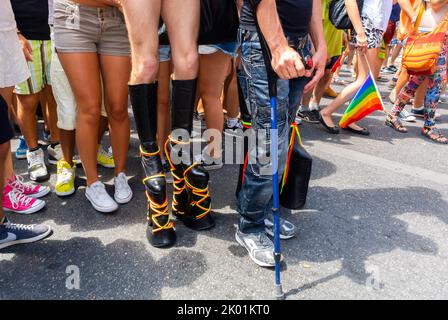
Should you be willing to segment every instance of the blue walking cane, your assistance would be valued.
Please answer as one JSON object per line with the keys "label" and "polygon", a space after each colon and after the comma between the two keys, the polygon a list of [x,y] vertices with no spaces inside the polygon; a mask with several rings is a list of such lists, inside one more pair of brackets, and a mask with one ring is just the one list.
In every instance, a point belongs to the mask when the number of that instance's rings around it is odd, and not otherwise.
{"label": "blue walking cane", "polygon": [[279,192],[278,169],[278,143],[277,120],[276,114],[277,108],[277,80],[278,78],[271,65],[272,55],[260,29],[256,16],[256,10],[260,0],[251,0],[258,34],[268,77],[268,82],[270,102],[271,118],[271,147],[270,151],[271,155],[271,159],[273,187],[273,204],[272,211],[274,219],[274,247],[275,269],[275,298],[282,301],[285,297],[281,284],[280,261],[281,263],[279,218]]}

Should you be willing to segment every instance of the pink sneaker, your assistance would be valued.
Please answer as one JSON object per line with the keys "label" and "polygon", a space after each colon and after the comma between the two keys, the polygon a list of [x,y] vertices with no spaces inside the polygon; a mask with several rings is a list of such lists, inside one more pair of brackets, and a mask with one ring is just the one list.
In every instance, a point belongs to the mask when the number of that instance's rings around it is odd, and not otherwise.
{"label": "pink sneaker", "polygon": [[12,187],[9,184],[4,187],[3,200],[2,205],[4,210],[7,211],[14,212],[22,214],[31,214],[36,212],[42,209],[45,205],[45,201],[44,201],[30,197],[24,194],[20,193],[20,191]]}
{"label": "pink sneaker", "polygon": [[21,193],[27,196],[34,198],[40,198],[46,195],[50,192],[50,188],[46,186],[42,186],[29,183],[25,183],[22,177],[14,175],[13,179],[8,179],[6,184],[17,190]]}

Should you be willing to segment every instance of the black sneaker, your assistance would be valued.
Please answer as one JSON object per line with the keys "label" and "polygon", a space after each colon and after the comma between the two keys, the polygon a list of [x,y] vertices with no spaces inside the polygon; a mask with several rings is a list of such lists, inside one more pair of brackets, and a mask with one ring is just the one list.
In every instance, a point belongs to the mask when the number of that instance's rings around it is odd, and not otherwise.
{"label": "black sneaker", "polygon": [[47,225],[39,224],[30,225],[18,224],[10,223],[5,217],[4,223],[0,225],[0,249],[2,249],[13,245],[20,244],[30,243],[38,241],[43,239],[50,235],[51,231],[51,227]]}
{"label": "black sneaker", "polygon": [[302,120],[308,123],[317,124],[319,124],[319,110],[312,110],[310,111],[299,111],[296,115],[303,119]]}

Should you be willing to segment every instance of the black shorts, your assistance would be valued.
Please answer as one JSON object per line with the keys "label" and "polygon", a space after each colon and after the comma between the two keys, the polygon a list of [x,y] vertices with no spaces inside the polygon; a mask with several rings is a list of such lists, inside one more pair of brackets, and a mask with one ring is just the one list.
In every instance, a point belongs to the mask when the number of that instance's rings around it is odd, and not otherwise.
{"label": "black shorts", "polygon": [[12,139],[14,135],[13,132],[9,119],[8,112],[8,107],[2,97],[0,97],[0,144],[5,144],[3,143],[7,142]]}

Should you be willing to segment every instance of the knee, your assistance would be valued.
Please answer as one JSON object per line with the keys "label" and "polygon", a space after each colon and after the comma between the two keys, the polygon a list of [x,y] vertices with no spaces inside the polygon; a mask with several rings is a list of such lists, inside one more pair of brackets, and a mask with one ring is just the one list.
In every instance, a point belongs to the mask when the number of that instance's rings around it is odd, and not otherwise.
{"label": "knee", "polygon": [[199,57],[198,52],[194,51],[180,56],[176,58],[178,59],[173,59],[174,68],[174,72],[181,75],[185,76],[194,77],[197,75],[199,67]]}
{"label": "knee", "polygon": [[128,114],[127,109],[124,105],[120,104],[112,103],[113,104],[109,104],[109,113],[108,115],[110,120],[122,122],[127,120],[128,118]]}
{"label": "knee", "polygon": [[133,69],[131,82],[135,84],[144,83],[149,83],[154,82],[157,77],[158,68],[159,62],[157,57],[152,55],[148,55],[143,57],[137,61]]}
{"label": "knee", "polygon": [[78,105],[78,119],[82,119],[81,123],[87,123],[90,125],[94,123],[96,124],[99,123],[101,113],[100,108],[100,103],[97,101],[91,100]]}

